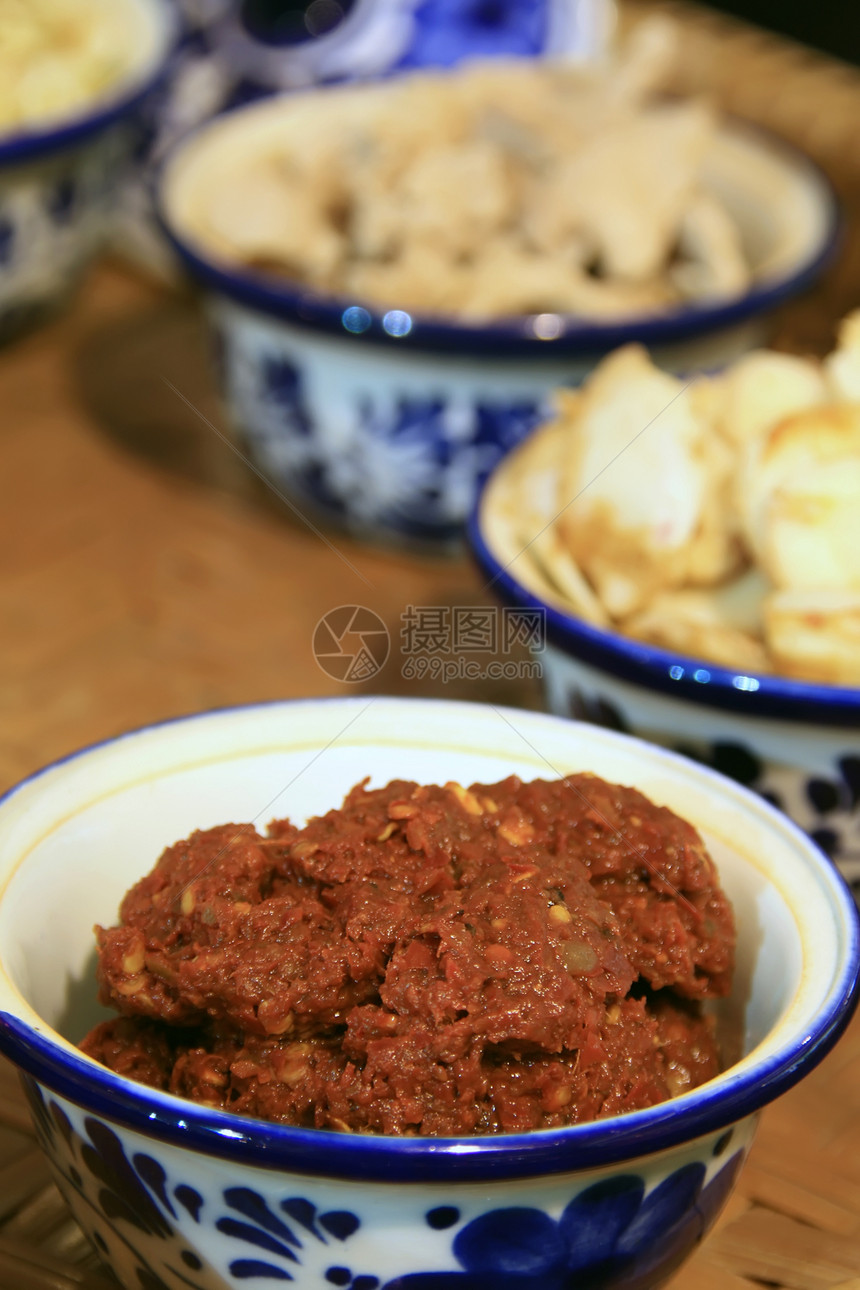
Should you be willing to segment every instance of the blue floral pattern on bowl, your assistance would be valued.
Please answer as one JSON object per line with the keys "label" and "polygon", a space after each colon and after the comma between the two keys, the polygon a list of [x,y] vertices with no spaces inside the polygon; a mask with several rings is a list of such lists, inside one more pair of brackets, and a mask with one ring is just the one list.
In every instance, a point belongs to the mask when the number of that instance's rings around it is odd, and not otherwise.
{"label": "blue floral pattern on bowl", "polygon": [[746,1153],[738,1150],[705,1187],[706,1166],[701,1161],[680,1167],[646,1194],[643,1180],[638,1174],[620,1174],[585,1188],[570,1201],[557,1220],[542,1210],[519,1206],[489,1211],[460,1228],[451,1247],[463,1272],[413,1274],[387,1283],[386,1290],[488,1290],[600,1290],[654,1287],[671,1275],[710,1228],[734,1184]]}
{"label": "blue floral pattern on bowl", "polygon": [[494,367],[472,369],[456,382],[438,377],[434,360],[409,358],[398,364],[362,349],[360,362],[334,361],[325,342],[284,325],[268,330],[244,311],[225,308],[217,313],[217,360],[221,385],[232,420],[251,461],[275,487],[314,513],[360,535],[441,546],[457,544],[478,488],[501,456],[529,433],[545,414],[544,381],[537,372],[527,381],[507,378]]}
{"label": "blue floral pattern on bowl", "polygon": [[119,126],[66,152],[0,170],[0,335],[16,330],[72,289],[107,229],[117,167],[126,152],[127,131]]}
{"label": "blue floral pattern on bowl", "polygon": [[[422,1213],[428,1246],[415,1245],[411,1266],[391,1275],[391,1257],[378,1208],[363,1216],[359,1191],[351,1208],[327,1208],[289,1186],[276,1172],[266,1188],[224,1184],[220,1174],[214,1186],[175,1175],[154,1141],[138,1151],[121,1129],[87,1113],[76,1128],[79,1113],[26,1076],[24,1084],[40,1142],[50,1158],[61,1187],[92,1244],[128,1285],[145,1290],[206,1290],[218,1286],[293,1284],[302,1290],[448,1290],[645,1290],[669,1277],[711,1227],[730,1192],[747,1153],[752,1128],[735,1127],[704,1144],[699,1158],[650,1178],[626,1166],[578,1189],[553,1212],[535,1205],[513,1204],[467,1213],[452,1187],[450,1203],[434,1203]],[[366,1229],[375,1223],[379,1229],[368,1244]]]}
{"label": "blue floral pattern on bowl", "polygon": [[75,115],[5,133],[0,138],[0,337],[5,337],[36,320],[68,294],[108,231],[118,190],[134,150],[136,115],[155,86],[168,59],[174,35],[173,15],[166,0],[152,0],[141,7],[148,23],[145,62],[107,96]]}

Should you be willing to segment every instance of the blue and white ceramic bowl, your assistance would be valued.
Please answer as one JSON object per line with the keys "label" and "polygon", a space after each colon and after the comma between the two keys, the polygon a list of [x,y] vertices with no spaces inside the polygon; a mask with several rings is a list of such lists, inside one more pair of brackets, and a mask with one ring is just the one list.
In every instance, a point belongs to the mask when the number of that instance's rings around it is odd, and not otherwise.
{"label": "blue and white ceramic bowl", "polygon": [[551,55],[587,59],[604,54],[615,21],[615,0],[371,0],[304,0],[304,4],[275,5],[258,0],[174,0],[182,31],[159,92],[147,103],[138,143],[138,165],[123,187],[114,226],[116,248],[163,279],[175,274],[176,264],[156,220],[152,202],[152,181],[167,152],[186,132],[228,107],[280,92],[300,90],[316,85],[375,78],[414,68],[451,65],[470,57]]}
{"label": "blue and white ceramic bowl", "polygon": [[75,284],[106,233],[108,219],[118,182],[132,145],[128,123],[163,71],[174,37],[174,17],[167,0],[124,0],[128,9],[128,39],[135,52],[133,69],[91,107],[33,128],[0,135],[0,337],[18,330],[64,297]]}
{"label": "blue and white ceramic bowl", "polygon": [[299,504],[363,537],[438,544],[457,543],[480,483],[504,451],[520,439],[545,415],[544,397],[554,386],[579,383],[603,353],[630,339],[648,343],[659,363],[685,372],[720,366],[760,341],[767,310],[809,284],[834,248],[837,222],[835,201],[823,177],[803,157],[757,132],[737,125],[725,126],[707,164],[707,182],[737,218],[755,274],[754,288],[738,300],[605,324],[556,314],[519,317],[481,327],[397,310],[375,311],[352,299],[330,297],[220,260],[195,235],[196,192],[229,158],[296,130],[319,110],[319,91],[267,100],[221,116],[178,146],[165,167],[160,192],[162,216],[176,252],[205,289],[219,355],[220,377],[228,413],[256,467]]}
{"label": "blue and white ceramic bowl", "polygon": [[517,558],[503,549],[492,519],[493,485],[500,472],[489,480],[469,522],[469,542],[494,594],[511,605],[538,609],[545,617],[545,644],[539,658],[546,701],[550,711],[628,732],[691,756],[753,789],[788,813],[838,865],[860,900],[860,690],[765,675],[752,676],[659,648],[594,626],[537,594],[521,576]]}
{"label": "blue and white ceramic bowl", "polygon": [[[137,732],[74,755],[24,782],[0,802],[0,1049],[22,1068],[39,1134],[59,1184],[81,1225],[125,1286],[222,1289],[290,1282],[299,1290],[570,1290],[584,1283],[596,1290],[661,1285],[706,1234],[738,1176],[761,1108],[804,1076],[836,1042],[855,1008],[860,947],[856,909],[836,870],[786,817],[738,785],[671,753],[596,727],[535,713],[451,702],[354,697],[255,706],[196,716]],[[717,1018],[739,1057],[719,1078],[666,1104],[600,1122],[532,1134],[460,1139],[390,1138],[288,1128],[206,1109],[127,1081],[85,1058],[73,1044],[96,1019],[92,925],[114,921],[120,898],[169,841],[218,822],[321,813],[358,779],[493,780],[509,773],[550,778],[582,768],[638,788],[687,817],[703,832],[737,913],[739,948],[735,988]]]}

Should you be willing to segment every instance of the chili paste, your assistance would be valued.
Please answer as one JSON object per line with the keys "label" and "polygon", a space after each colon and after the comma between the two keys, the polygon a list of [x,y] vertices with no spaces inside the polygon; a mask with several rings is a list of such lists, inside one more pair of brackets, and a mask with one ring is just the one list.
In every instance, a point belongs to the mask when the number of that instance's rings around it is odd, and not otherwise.
{"label": "chili paste", "polygon": [[532,1130],[582,1122],[655,1104],[714,1077],[720,1064],[713,1024],[700,1005],[730,991],[735,941],[733,914],[703,842],[692,826],[635,790],[580,773],[557,781],[431,786],[396,780],[380,790],[357,784],[340,807],[298,828],[286,820],[273,822],[263,836],[247,823],[208,829],[170,847],[122,901],[119,926],[98,929],[100,998],[122,1015],[95,1027],[80,1047],[116,1072],[210,1106],[283,1123],[349,1131],[452,1136]]}

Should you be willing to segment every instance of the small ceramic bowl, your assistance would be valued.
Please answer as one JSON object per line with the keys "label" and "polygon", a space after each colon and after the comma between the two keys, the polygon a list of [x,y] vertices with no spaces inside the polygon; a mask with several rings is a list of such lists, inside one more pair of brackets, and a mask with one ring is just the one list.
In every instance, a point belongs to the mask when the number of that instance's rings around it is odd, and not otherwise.
{"label": "small ceramic bowl", "polygon": [[690,306],[606,324],[553,313],[519,317],[483,326],[412,314],[403,309],[375,310],[354,299],[330,297],[218,259],[194,235],[196,187],[232,157],[273,138],[301,132],[304,118],[313,116],[325,91],[269,99],[221,116],[179,145],[165,165],[160,188],[161,212],[167,234],[187,269],[206,289],[227,410],[255,466],[299,504],[364,538],[456,545],[480,483],[505,450],[521,439],[545,414],[545,393],[559,384],[578,384],[603,354],[629,339],[647,343],[661,364],[684,372],[720,366],[763,339],[763,319],[773,306],[804,288],[817,274],[836,244],[836,201],[823,177],[804,157],[759,132],[736,124],[724,126],[708,163],[706,181],[738,221],[754,273],[754,287],[740,298],[710,306]]}
{"label": "small ceramic bowl", "polygon": [[510,605],[536,609],[544,615],[545,637],[539,659],[547,707],[554,713],[583,719],[636,735],[696,758],[751,788],[788,813],[839,866],[860,899],[860,690],[765,675],[751,676],[703,660],[682,655],[595,627],[536,594],[518,576],[517,561],[501,555],[491,520],[494,476],[487,484],[469,522],[469,541],[494,594]]}
{"label": "small ceramic bowl", "polygon": [[174,280],[178,267],[153,210],[152,181],[166,154],[182,135],[224,109],[278,92],[301,90],[320,84],[376,78],[402,70],[431,66],[450,66],[466,58],[502,56],[591,58],[605,54],[615,21],[614,0],[503,0],[498,4],[462,4],[441,0],[353,0],[349,3],[289,6],[229,0],[173,0],[181,19],[181,36],[158,93],[147,103],[140,144],[140,161],[124,184],[113,223],[114,249],[162,280]]}
{"label": "small ceramic bowl", "polygon": [[[272,704],[200,715],[133,733],[69,757],[11,790],[0,805],[0,1049],[21,1067],[41,1140],[59,1184],[84,1230],[124,1285],[215,1290],[288,1280],[299,1290],[439,1290],[563,1290],[574,1282],[602,1290],[662,1285],[707,1232],[738,1176],[761,1108],[804,1076],[834,1044],[855,1008],[860,942],[855,906],[835,869],[785,816],[734,783],[671,753],[609,731],[547,715],[451,702],[362,697]],[[96,1020],[92,925],[114,921],[120,897],[170,841],[217,822],[315,815],[329,808],[357,780],[491,781],[509,774],[550,778],[582,768],[636,787],[690,819],[702,831],[736,911],[740,945],[733,994],[718,1009],[718,1023],[738,1057],[718,1078],[670,1102],[603,1121],[529,1134],[457,1139],[401,1138],[296,1129],[210,1110],[117,1077],[82,1055],[73,1044]]]}
{"label": "small ceramic bowl", "polygon": [[89,107],[56,120],[12,133],[0,133],[0,338],[10,335],[38,318],[70,293],[105,235],[114,194],[134,140],[128,128],[130,119],[157,81],[167,61],[174,34],[174,16],[167,0],[127,0],[129,35],[136,52],[133,70]]}

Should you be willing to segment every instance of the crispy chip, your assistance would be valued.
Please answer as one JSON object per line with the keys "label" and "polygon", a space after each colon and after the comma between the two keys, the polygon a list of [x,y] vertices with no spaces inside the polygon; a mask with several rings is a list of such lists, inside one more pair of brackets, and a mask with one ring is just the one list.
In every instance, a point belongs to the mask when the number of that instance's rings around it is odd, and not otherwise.
{"label": "crispy chip", "polygon": [[860,560],[856,557],[860,532],[860,406],[828,404],[787,418],[774,425],[761,441],[760,452],[744,462],[740,485],[747,500],[747,535],[764,568],[777,586],[788,588],[860,588]]}
{"label": "crispy chip", "polygon": [[346,293],[373,306],[447,315],[473,322],[514,315],[556,313],[601,320],[662,314],[687,298],[727,298],[745,291],[751,271],[738,232],[703,178],[706,158],[723,147],[712,111],[700,101],[666,101],[655,96],[673,44],[666,21],[643,25],[605,67],[529,59],[487,59],[450,69],[414,72],[377,84],[345,85],[300,94],[226,123],[188,214],[192,232],[222,258],[274,269],[327,292]]}
{"label": "crispy chip", "polygon": [[585,387],[576,425],[560,475],[560,530],[567,546],[613,617],[625,617],[643,606],[658,591],[679,585],[685,576],[689,545],[697,532],[707,485],[706,467],[696,451],[703,427],[694,417],[683,383],[653,367],[641,346],[626,346],[602,362]]}
{"label": "crispy chip", "polygon": [[[548,426],[543,433],[531,436],[507,458],[504,469],[494,476],[484,500],[482,518],[490,544],[511,574],[537,592],[550,603],[567,612],[573,611],[596,626],[608,627],[610,623],[607,613],[570,554],[563,546],[555,529],[557,484],[556,469],[564,427],[560,422]],[[559,413],[572,416],[580,398],[575,391],[556,391]]]}
{"label": "crispy chip", "polygon": [[791,590],[772,593],[764,603],[765,637],[777,670],[786,676],[845,686],[860,686],[860,593],[848,591]]}
{"label": "crispy chip", "polygon": [[223,250],[241,248],[242,256],[249,264],[270,267],[294,277],[314,282],[328,282],[343,257],[344,239],[331,227],[318,228],[318,207],[314,197],[299,185],[286,185],[278,173],[277,161],[273,159],[266,169],[258,163],[249,163],[246,172],[232,190],[221,189],[209,203],[206,214],[210,232]]}
{"label": "crispy chip", "polygon": [[[688,387],[654,368],[643,348],[630,345],[603,359],[579,391],[556,391],[554,415],[498,469],[485,500],[485,533],[490,534],[498,499],[507,515],[510,570],[539,596],[590,623],[675,652],[755,675],[772,671],[831,684],[860,685],[860,401],[833,401],[833,362],[825,382],[821,364],[762,351],[748,355],[719,376],[697,378]],[[841,328],[839,356],[860,345],[860,311]]]}
{"label": "crispy chip", "polygon": [[80,112],[110,91],[114,85],[131,72],[146,53],[146,41],[135,6],[118,0],[0,0],[0,129],[28,127]]}
{"label": "crispy chip", "polygon": [[581,230],[596,249],[598,263],[605,275],[635,282],[652,280],[666,265],[677,238],[681,218],[695,190],[697,171],[715,129],[712,116],[701,104],[687,103],[652,107],[609,128],[561,163],[547,181],[543,199],[549,209],[556,213],[558,242],[572,231]]}
{"label": "crispy chip", "polygon": [[724,435],[739,446],[752,445],[778,421],[793,413],[826,401],[827,391],[819,365],[808,360],[772,351],[756,350],[742,357],[729,368],[720,382],[722,389],[722,407],[719,426]]}
{"label": "crispy chip", "polygon": [[723,666],[754,674],[770,671],[767,651],[754,631],[746,630],[732,621],[731,597],[724,598],[719,591],[683,590],[660,593],[644,610],[623,622],[620,627],[624,632],[640,640],[696,658],[705,658]]}
{"label": "crispy chip", "polygon": [[715,197],[703,192],[694,194],[687,203],[680,216],[677,248],[678,262],[668,268],[669,277],[684,298],[707,300],[729,299],[741,294],[748,288],[751,276],[738,229],[726,210]]}
{"label": "crispy chip", "polygon": [[603,629],[612,626],[609,615],[553,526],[542,530],[526,548],[542,572],[546,580],[561,595],[561,603],[588,622]]}
{"label": "crispy chip", "polygon": [[838,346],[825,362],[825,373],[831,394],[837,399],[860,402],[860,309],[849,314],[842,322],[838,332]]}

